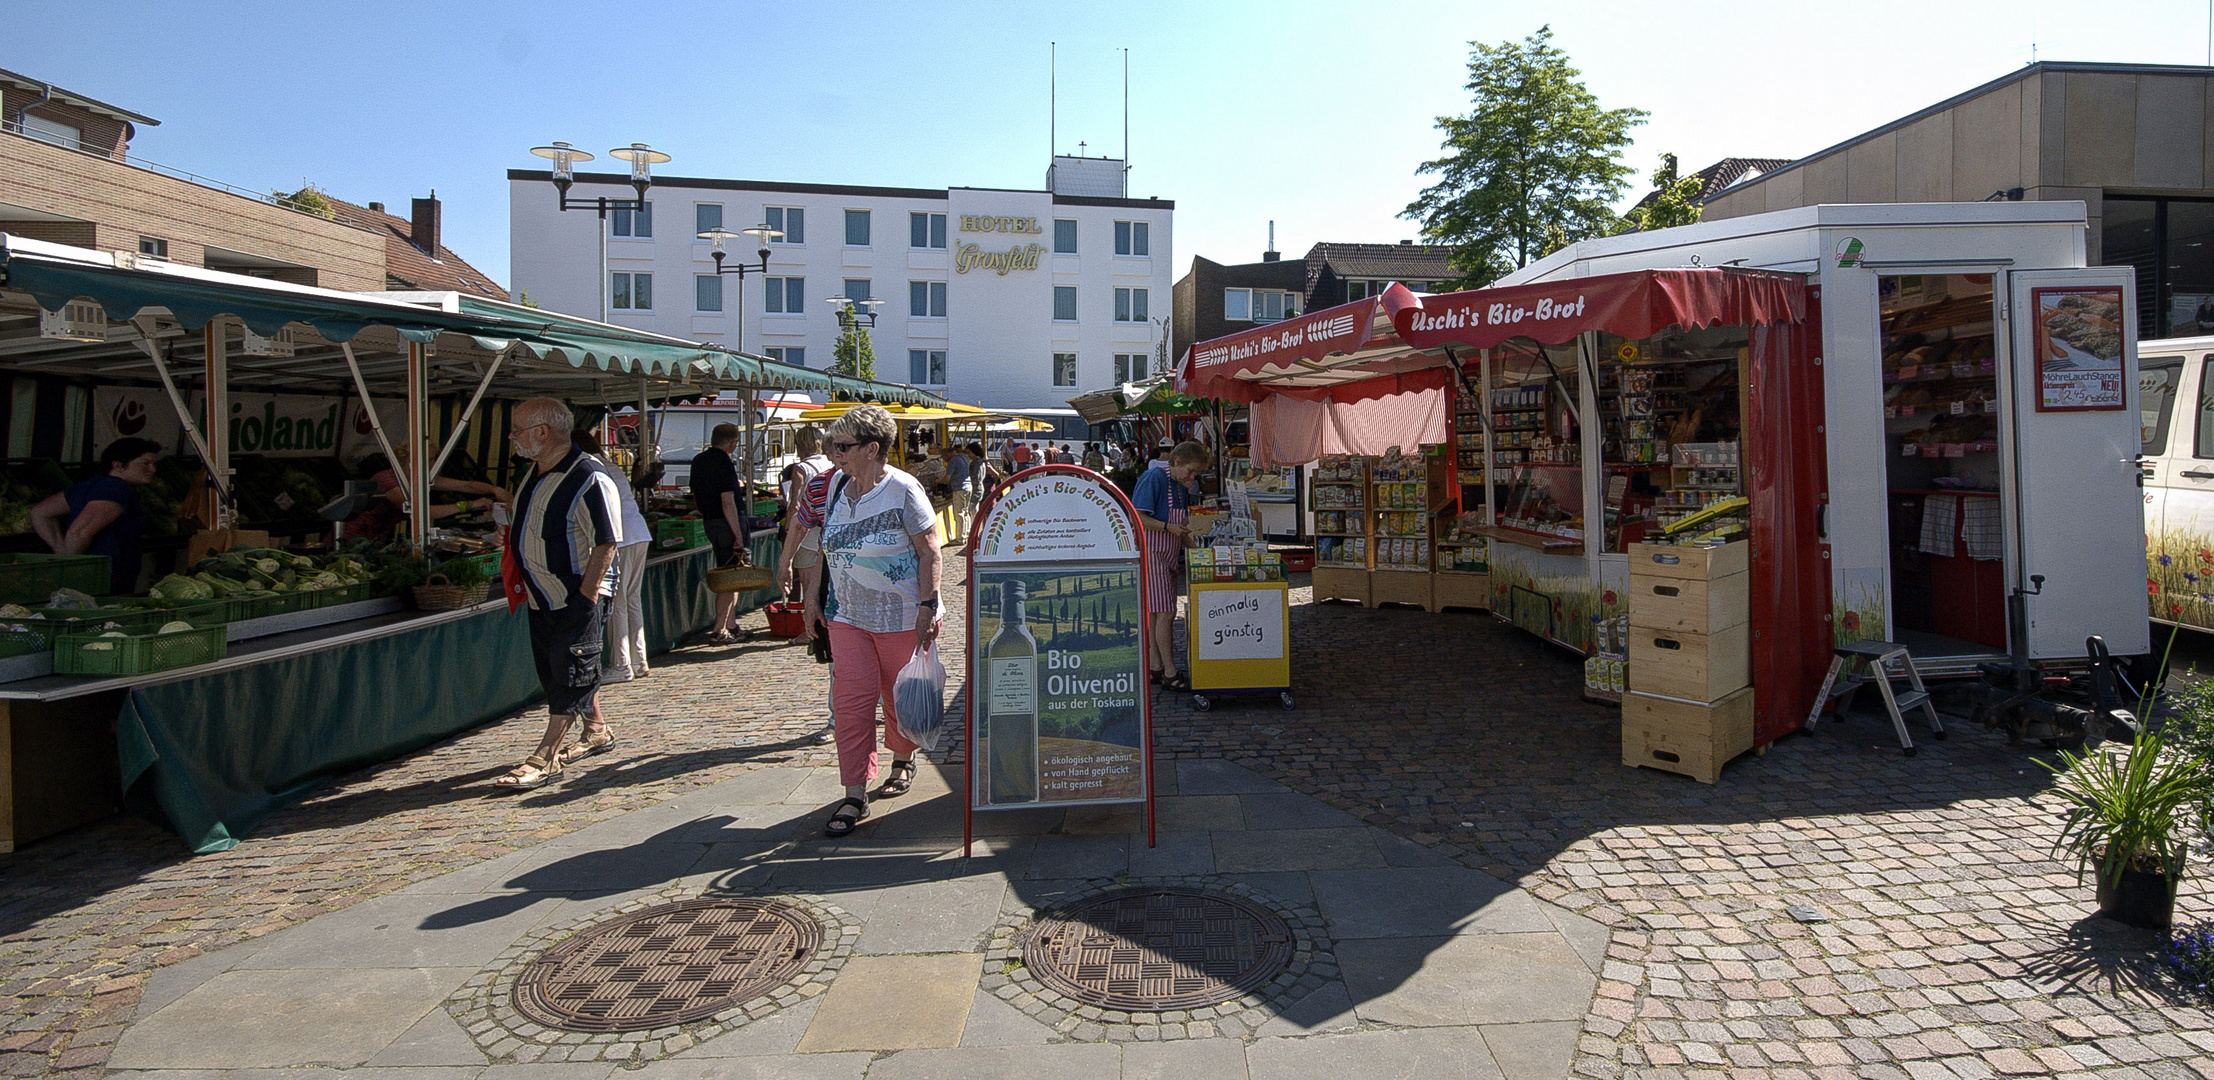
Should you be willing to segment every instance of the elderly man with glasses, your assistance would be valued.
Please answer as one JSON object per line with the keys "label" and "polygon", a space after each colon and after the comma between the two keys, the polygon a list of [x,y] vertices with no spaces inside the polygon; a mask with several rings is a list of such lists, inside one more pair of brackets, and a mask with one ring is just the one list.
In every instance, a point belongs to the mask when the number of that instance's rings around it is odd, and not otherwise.
{"label": "elderly man with glasses", "polygon": [[[536,788],[561,777],[565,763],[614,748],[614,738],[596,705],[609,600],[617,588],[617,548],[622,541],[620,479],[606,466],[577,447],[571,439],[575,420],[566,405],[551,399],[537,397],[515,407],[509,437],[516,453],[533,463],[516,498],[505,542],[521,571],[529,602],[529,631],[537,672],[547,699],[549,722],[536,752],[494,783],[504,790]],[[572,717],[584,720],[578,742],[564,751],[563,742]]]}

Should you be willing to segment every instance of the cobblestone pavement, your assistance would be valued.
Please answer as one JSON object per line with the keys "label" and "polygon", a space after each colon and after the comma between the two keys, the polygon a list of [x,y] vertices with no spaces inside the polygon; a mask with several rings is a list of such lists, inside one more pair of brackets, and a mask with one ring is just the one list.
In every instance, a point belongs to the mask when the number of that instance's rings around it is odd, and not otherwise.
{"label": "cobblestone pavement", "polygon": [[[1831,726],[1731,764],[1718,787],[1619,764],[1617,713],[1578,701],[1576,660],[1482,615],[1310,604],[1302,588],[1292,598],[1296,711],[1263,699],[1194,713],[1186,698],[1160,697],[1155,715],[1161,757],[1225,757],[1610,926],[1614,940],[1574,1067],[1590,1077],[1938,1078],[2052,1074],[2109,1077],[2214,1077],[2214,1017],[2162,985],[2148,961],[2154,936],[2091,917],[2091,891],[2051,849],[2056,805],[2032,756],[1966,724],[1907,760],[1873,722]],[[276,817],[232,852],[193,858],[157,827],[122,818],[0,856],[0,1075],[88,1074],[104,1063],[149,971],[769,765],[826,762],[822,673],[798,649],[764,643],[671,654],[648,680],[609,689],[604,703],[624,742],[620,762],[535,793],[486,798],[485,787],[532,743],[543,712],[523,712],[397,762],[361,772]],[[2210,904],[2188,878],[2179,916],[2208,917]],[[1784,909],[1813,906],[1827,921],[1798,923]]]}

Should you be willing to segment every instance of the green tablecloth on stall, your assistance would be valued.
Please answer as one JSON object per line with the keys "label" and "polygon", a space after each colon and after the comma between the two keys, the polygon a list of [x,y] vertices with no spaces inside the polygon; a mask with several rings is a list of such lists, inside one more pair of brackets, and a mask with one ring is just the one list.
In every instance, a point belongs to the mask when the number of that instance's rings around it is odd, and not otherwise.
{"label": "green tablecloth on stall", "polygon": [[[499,717],[540,697],[524,616],[493,610],[194,678],[132,689],[115,720],[124,790],[143,782],[169,822],[196,854],[227,850],[276,811],[350,770],[390,759]],[[713,603],[703,580],[712,558],[705,549],[648,564],[643,601],[650,652],[661,653],[710,623]],[[773,566],[779,537],[757,536],[750,547],[757,561]],[[740,597],[747,611],[770,598],[765,591]]]}

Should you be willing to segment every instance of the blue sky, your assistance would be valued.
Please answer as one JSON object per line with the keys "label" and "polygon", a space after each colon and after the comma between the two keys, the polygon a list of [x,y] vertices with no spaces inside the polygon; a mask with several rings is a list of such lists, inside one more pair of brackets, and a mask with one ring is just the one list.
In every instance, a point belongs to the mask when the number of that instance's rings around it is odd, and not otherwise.
{"label": "blue sky", "polygon": [[527,148],[560,138],[596,152],[638,140],[674,155],[669,174],[904,186],[1040,187],[1047,158],[1048,42],[1059,42],[1058,150],[1117,154],[1123,147],[1122,52],[1130,49],[1131,195],[1175,199],[1178,276],[1194,253],[1225,262],[1257,260],[1273,218],[1280,250],[1297,254],[1316,241],[1392,241],[1417,235],[1397,214],[1422,184],[1413,169],[1437,151],[1436,115],[1464,110],[1467,41],[1521,39],[1547,19],[1603,104],[1650,111],[1627,158],[1643,173],[1667,150],[1695,169],[1727,155],[1799,157],[1983,82],[2038,59],[2204,64],[2210,15],[2205,0],[2080,3],[1581,3],[1552,10],[1525,3],[1303,2],[937,3],[573,2],[300,3],[9,0],[0,66],[161,119],[137,137],[134,154],[245,187],[294,189],[305,180],[353,202],[404,203],[435,188],[444,200],[447,244],[507,283],[507,168],[538,166]]}

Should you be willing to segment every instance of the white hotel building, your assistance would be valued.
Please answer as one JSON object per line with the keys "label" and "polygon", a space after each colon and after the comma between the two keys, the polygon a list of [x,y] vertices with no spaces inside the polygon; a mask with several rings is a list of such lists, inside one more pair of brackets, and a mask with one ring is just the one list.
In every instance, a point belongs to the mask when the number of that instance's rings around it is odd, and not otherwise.
{"label": "white hotel building", "polygon": [[[720,345],[818,368],[829,367],[839,327],[832,295],[883,300],[871,336],[878,379],[909,382],[962,402],[1000,408],[1062,407],[1078,393],[1163,370],[1157,355],[1170,328],[1173,201],[1126,198],[1122,160],[1055,156],[1045,190],[892,188],[656,176],[647,194],[649,213],[611,212],[606,223],[606,276],[600,272],[600,219],[592,209],[561,211],[547,171],[511,170],[511,283],[518,297],[555,311],[605,318],[612,323]],[[710,243],[694,236],[717,225],[734,232],[758,224],[780,230],[762,274],[716,276]],[[569,199],[635,198],[626,174],[578,172]],[[726,244],[726,267],[759,260],[751,237]]]}

